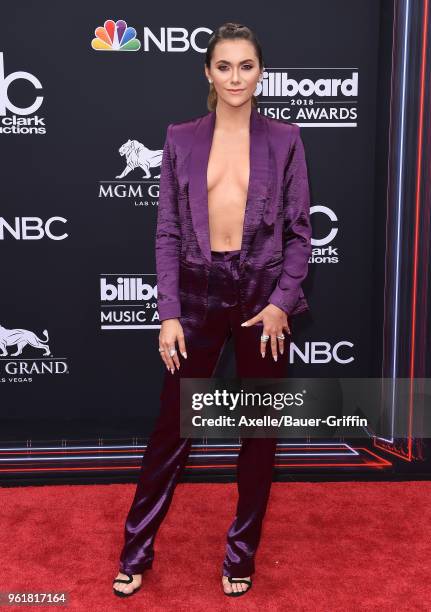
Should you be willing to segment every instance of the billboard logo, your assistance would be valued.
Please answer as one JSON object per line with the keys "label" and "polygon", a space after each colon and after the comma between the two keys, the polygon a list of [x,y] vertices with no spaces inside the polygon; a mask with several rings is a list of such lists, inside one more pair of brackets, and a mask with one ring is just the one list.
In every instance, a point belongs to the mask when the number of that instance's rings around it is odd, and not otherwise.
{"label": "billboard logo", "polygon": [[137,51],[141,48],[141,43],[136,37],[137,31],[132,27],[128,27],[124,20],[118,20],[115,22],[112,20],[106,20],[103,26],[96,27],[95,36],[91,42],[91,47],[97,51]]}
{"label": "billboard logo", "polygon": [[156,273],[144,273],[144,274],[119,276],[115,274],[105,274],[100,276],[101,324],[101,329],[106,330],[157,329],[161,328],[157,308],[157,294]]}
{"label": "billboard logo", "polygon": [[313,127],[325,126],[336,127],[357,127],[359,108],[359,70],[355,68],[322,68],[266,68],[262,81],[257,87],[254,93],[259,97],[259,105],[263,113],[269,117]]}

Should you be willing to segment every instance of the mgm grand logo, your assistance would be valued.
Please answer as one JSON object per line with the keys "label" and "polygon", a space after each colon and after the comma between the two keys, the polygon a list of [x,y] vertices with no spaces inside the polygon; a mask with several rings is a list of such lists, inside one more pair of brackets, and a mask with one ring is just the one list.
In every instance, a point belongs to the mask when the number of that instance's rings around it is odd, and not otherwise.
{"label": "mgm grand logo", "polygon": [[65,358],[57,358],[52,355],[49,345],[49,335],[46,329],[42,331],[43,338],[30,330],[19,328],[8,329],[0,324],[0,382],[32,382],[32,376],[39,375],[51,375],[68,373],[68,365]]}
{"label": "mgm grand logo", "polygon": [[160,170],[163,153],[163,149],[149,149],[141,141],[129,139],[119,148],[118,152],[125,162],[120,172],[115,176],[115,180],[105,180],[99,181],[99,198],[108,199],[124,199],[132,201],[134,206],[158,206]]}

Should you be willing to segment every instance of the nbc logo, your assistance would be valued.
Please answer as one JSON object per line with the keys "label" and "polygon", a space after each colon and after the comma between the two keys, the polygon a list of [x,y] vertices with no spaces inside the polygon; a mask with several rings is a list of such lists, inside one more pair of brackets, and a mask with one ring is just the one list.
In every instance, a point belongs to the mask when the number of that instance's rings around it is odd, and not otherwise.
{"label": "nbc logo", "polygon": [[137,31],[132,27],[128,27],[124,20],[118,20],[115,22],[112,20],[106,20],[103,26],[96,27],[95,34],[96,38],[92,39],[91,46],[95,51],[137,51],[141,48],[141,43],[136,37]]}

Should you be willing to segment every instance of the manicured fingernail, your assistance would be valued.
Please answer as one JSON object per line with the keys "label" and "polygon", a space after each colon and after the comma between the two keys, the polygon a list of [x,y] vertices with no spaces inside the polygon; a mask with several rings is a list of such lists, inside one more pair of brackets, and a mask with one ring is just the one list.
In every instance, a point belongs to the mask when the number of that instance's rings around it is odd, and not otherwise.
{"label": "manicured fingernail", "polygon": [[280,349],[280,353],[283,354],[284,352],[284,350]]}
{"label": "manicured fingernail", "polygon": [[170,370],[173,375],[175,370],[175,369],[173,368]]}
{"label": "manicured fingernail", "polygon": [[277,356],[274,356],[274,361],[277,361]]}
{"label": "manicured fingernail", "polygon": [[265,357],[265,353],[262,352],[261,355],[263,359]]}
{"label": "manicured fingernail", "polygon": [[184,358],[187,358],[187,353],[185,352],[180,353],[182,354]]}
{"label": "manicured fingernail", "polygon": [[248,324],[249,323],[245,322],[240,325],[242,326],[247,326]]}

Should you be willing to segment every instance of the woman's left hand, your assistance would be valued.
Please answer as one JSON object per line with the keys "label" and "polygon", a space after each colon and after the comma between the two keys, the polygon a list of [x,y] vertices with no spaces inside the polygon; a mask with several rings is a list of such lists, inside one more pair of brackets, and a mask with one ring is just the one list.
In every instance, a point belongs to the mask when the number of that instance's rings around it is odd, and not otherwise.
{"label": "woman's left hand", "polygon": [[[272,355],[275,361],[277,360],[277,342],[282,355],[284,351],[284,340],[276,338],[282,334],[284,329],[286,329],[288,334],[291,334],[290,328],[287,317],[287,313],[278,307],[272,304],[269,304],[255,316],[240,325],[248,327],[260,321],[263,321],[263,327],[262,334],[270,336],[271,347]],[[261,353],[262,357],[265,357],[266,351],[266,342],[261,341],[260,344]]]}

